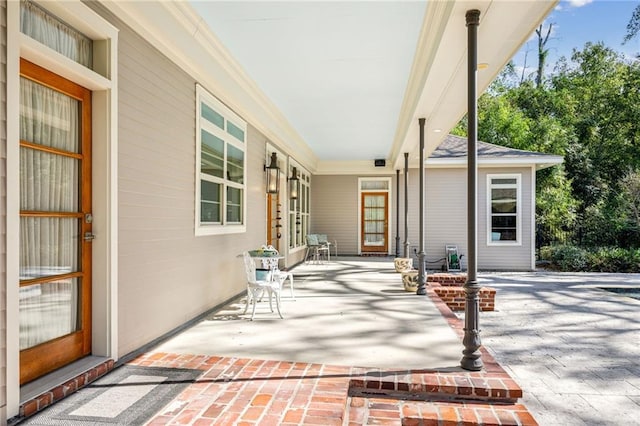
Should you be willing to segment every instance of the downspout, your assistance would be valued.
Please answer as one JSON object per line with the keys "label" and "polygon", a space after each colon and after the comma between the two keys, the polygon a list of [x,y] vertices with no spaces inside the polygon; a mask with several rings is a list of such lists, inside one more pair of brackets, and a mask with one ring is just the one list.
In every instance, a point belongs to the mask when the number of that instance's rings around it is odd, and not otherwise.
{"label": "downspout", "polygon": [[399,193],[400,189],[399,176],[400,178],[400,171],[398,168],[396,171],[396,225],[395,248],[395,257],[398,258],[400,251],[399,243],[400,245],[399,226],[399,217],[400,211],[399,209],[400,197]]}
{"label": "downspout", "polygon": [[426,267],[424,245],[424,171],[424,134],[425,118],[419,118],[419,145],[420,143],[419,163],[419,241],[418,264],[417,295],[426,295]]}
{"label": "downspout", "polygon": [[408,258],[409,256],[408,226],[408,159],[409,153],[405,151],[404,156],[404,237],[405,235],[404,244],[404,258]]}
{"label": "downspout", "polygon": [[477,145],[477,33],[480,16],[480,10],[467,10],[466,17],[466,25],[468,29],[468,106],[467,110],[468,116],[468,166],[467,213],[468,263],[467,280],[464,286],[466,300],[465,307],[465,322],[463,343],[464,347],[461,367],[466,370],[477,371],[483,369],[480,350],[481,343],[479,325],[479,297],[478,293],[480,288],[477,278]]}

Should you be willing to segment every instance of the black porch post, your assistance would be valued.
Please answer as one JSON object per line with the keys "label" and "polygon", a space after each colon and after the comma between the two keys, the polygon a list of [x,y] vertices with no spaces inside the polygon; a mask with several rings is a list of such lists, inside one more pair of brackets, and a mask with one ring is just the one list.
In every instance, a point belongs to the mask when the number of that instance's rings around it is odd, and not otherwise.
{"label": "black porch post", "polygon": [[408,227],[408,159],[409,153],[405,152],[404,155],[404,238],[404,250],[403,257],[408,259],[409,255]]}
{"label": "black porch post", "polygon": [[483,365],[479,349],[481,345],[479,325],[479,297],[478,293],[480,288],[477,278],[477,32],[479,24],[480,10],[468,10],[466,14],[466,24],[468,31],[468,106],[467,110],[468,118],[468,187],[467,201],[468,243],[468,263],[467,280],[464,287],[466,297],[465,312],[465,322],[463,343],[464,347],[461,367],[467,370],[477,371],[482,369]]}
{"label": "black porch post", "polygon": [[400,184],[399,180],[400,176],[400,171],[398,168],[396,171],[396,225],[395,248],[395,257],[397,258],[399,257],[400,249],[399,244],[400,246],[399,225],[399,219],[400,209],[399,211],[400,195],[399,193],[400,189]]}
{"label": "black porch post", "polygon": [[420,152],[419,157],[419,237],[418,268],[417,288],[416,295],[427,295],[426,284],[426,267],[424,245],[424,222],[425,218],[424,203],[424,182],[425,178],[424,173],[424,134],[425,118],[419,118],[419,130],[420,134],[419,145]]}

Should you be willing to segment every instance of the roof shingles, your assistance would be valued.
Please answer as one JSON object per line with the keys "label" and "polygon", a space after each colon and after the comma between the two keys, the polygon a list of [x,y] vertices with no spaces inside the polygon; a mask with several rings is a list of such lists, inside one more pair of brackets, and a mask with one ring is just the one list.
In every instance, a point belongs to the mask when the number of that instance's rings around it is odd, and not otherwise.
{"label": "roof shingles", "polygon": [[[550,163],[549,165],[556,164],[562,161],[562,157],[554,155],[531,151],[522,150],[505,147],[485,142],[478,141],[478,158],[487,160],[496,159],[504,159],[525,160],[530,159],[532,163]],[[467,157],[467,139],[463,137],[452,135],[447,135],[438,147],[429,155],[429,160],[441,160],[463,159]]]}

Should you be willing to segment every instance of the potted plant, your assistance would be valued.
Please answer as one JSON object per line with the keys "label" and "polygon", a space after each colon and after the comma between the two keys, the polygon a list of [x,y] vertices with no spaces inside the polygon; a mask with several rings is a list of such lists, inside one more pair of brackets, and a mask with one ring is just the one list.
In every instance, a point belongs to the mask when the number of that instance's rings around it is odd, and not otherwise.
{"label": "potted plant", "polygon": [[409,257],[410,258],[405,258],[399,257],[394,259],[394,264],[396,272],[403,273],[401,272],[412,270],[413,268],[413,259]]}

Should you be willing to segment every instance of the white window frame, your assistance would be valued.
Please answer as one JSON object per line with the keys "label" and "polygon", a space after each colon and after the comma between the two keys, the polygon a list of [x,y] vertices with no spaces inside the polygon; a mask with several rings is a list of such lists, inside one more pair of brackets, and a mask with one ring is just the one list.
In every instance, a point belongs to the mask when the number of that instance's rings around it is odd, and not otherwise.
{"label": "white window frame", "polygon": [[[487,204],[487,246],[518,246],[522,245],[522,211],[523,207],[522,202],[522,174],[487,174],[487,192],[486,196]],[[494,241],[492,238],[492,219],[494,215],[492,212],[492,188],[516,188],[516,241],[502,241],[498,240]],[[493,179],[515,179],[515,184],[493,184]]]}
{"label": "white window frame", "polygon": [[[200,236],[239,233],[246,233],[247,211],[247,127],[246,122],[222,103],[203,87],[197,83],[196,88],[196,158],[195,171],[196,175],[195,182],[195,235]],[[201,173],[201,130],[205,130],[224,141],[223,177],[217,177]],[[214,223],[201,223],[201,181],[210,182],[221,185],[221,221]],[[242,183],[235,182],[226,178],[227,174],[227,150],[230,145],[243,152],[243,176]],[[227,188],[234,188],[242,191],[241,222],[228,222],[227,217]],[[224,130],[201,117],[201,106],[203,102],[224,118]],[[244,132],[244,136],[242,141],[229,133],[227,127],[229,122]]]}
{"label": "white window frame", "polygon": [[[289,157],[287,170],[288,170],[287,176],[291,177],[293,167],[296,167],[299,179],[298,200],[292,200],[288,197],[288,215],[289,225],[288,232],[289,244],[288,246],[289,252],[294,252],[299,250],[306,249],[306,236],[310,231],[311,205],[310,188],[311,190],[311,174],[297,162],[293,158]],[[300,227],[300,243],[297,242],[295,228]],[[303,204],[306,203],[307,209],[303,212]],[[298,214],[299,214],[300,224],[296,224]],[[308,181],[304,178],[308,176]],[[290,232],[293,227],[294,232]]]}

